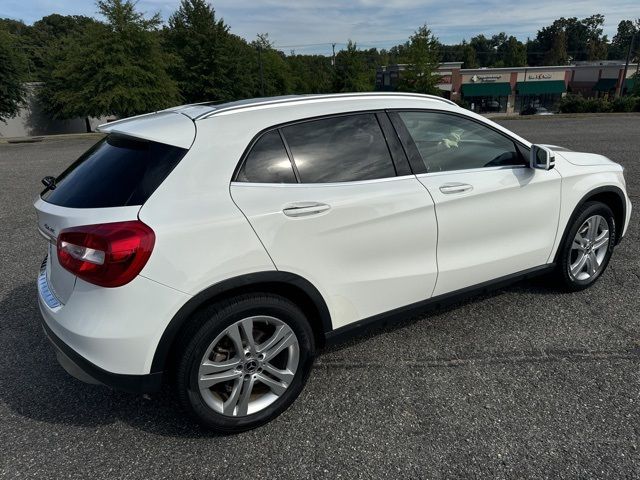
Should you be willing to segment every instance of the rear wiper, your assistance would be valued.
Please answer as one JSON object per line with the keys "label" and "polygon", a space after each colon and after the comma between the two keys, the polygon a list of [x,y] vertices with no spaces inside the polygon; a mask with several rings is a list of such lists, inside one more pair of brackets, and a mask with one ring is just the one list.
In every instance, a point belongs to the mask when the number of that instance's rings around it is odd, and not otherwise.
{"label": "rear wiper", "polygon": [[55,183],[56,181],[55,177],[51,176],[46,176],[41,180],[42,184],[46,187],[46,190],[53,190],[57,187]]}

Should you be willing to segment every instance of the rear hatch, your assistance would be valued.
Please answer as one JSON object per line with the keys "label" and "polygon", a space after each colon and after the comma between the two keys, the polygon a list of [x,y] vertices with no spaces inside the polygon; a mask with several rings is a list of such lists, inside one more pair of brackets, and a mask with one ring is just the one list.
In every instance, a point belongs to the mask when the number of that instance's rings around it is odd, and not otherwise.
{"label": "rear hatch", "polygon": [[[178,125],[188,122],[192,132],[191,140],[185,149],[187,141],[183,131],[179,140],[172,140],[168,134],[167,143],[151,139],[148,116],[145,123],[134,121],[103,129],[110,133],[77,159],[44,190],[34,204],[37,214],[39,231],[48,242],[46,262],[42,264],[39,281],[40,293],[50,307],[55,308],[67,302],[75,286],[77,276],[60,265],[55,244],[61,231],[75,227],[137,220],[140,208],[186,154],[195,133],[193,122],[182,115],[169,114],[177,119]],[[135,123],[144,123],[144,132],[138,132]]]}

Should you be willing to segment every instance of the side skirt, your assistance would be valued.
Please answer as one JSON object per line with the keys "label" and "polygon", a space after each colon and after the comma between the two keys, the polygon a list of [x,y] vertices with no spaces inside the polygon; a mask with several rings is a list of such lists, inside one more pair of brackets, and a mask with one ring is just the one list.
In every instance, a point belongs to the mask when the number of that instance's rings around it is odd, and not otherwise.
{"label": "side skirt", "polygon": [[489,292],[512,284],[519,281],[539,276],[554,270],[556,265],[552,263],[526,270],[451,292],[437,296],[386,312],[369,317],[325,333],[326,346],[339,344],[370,331],[386,326],[406,317],[439,309],[476,295]]}

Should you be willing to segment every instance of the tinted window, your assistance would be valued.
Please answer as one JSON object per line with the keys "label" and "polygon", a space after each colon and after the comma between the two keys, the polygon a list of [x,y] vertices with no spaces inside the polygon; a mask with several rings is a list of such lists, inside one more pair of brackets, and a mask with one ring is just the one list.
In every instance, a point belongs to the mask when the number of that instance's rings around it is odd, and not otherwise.
{"label": "tinted window", "polygon": [[411,135],[422,157],[428,172],[456,170],[509,165],[523,165],[525,161],[513,141],[499,133],[479,123],[458,116],[433,112],[400,112],[400,116]]}
{"label": "tinted window", "polygon": [[94,208],[142,205],[164,180],[186,153],[185,149],[154,142],[128,138],[112,134],[99,142],[86,152],[57,178],[55,190],[44,190],[41,197],[49,203],[72,208]]}
{"label": "tinted window", "polygon": [[286,151],[280,135],[276,130],[265,134],[259,138],[252,148],[238,174],[236,180],[242,182],[269,183],[297,183],[291,163]]}
{"label": "tinted window", "polygon": [[302,183],[342,182],[392,177],[396,175],[389,151],[376,118],[374,114],[359,114],[305,122],[286,127],[282,130],[293,156]]}

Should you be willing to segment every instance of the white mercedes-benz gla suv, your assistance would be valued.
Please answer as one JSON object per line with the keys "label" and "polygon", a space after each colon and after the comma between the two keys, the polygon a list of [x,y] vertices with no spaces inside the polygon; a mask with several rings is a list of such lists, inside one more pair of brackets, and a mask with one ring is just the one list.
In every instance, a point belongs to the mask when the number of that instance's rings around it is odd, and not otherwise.
{"label": "white mercedes-benz gla suv", "polygon": [[376,93],[269,98],[222,104],[188,105],[103,125],[106,136],[57,177],[44,178],[46,188],[35,202],[40,232],[49,242],[37,283],[44,330],[56,349],[59,362],[72,376],[134,392],[156,391],[165,380],[173,384],[182,405],[204,425],[222,431],[241,431],[261,425],[283,412],[301,392],[318,348],[364,327],[456,300],[473,291],[547,272],[568,290],[590,287],[604,271],[629,222],[631,209],[621,166],[600,155],[573,152],[554,146],[537,146],[494,123],[441,98],[411,94]]}

